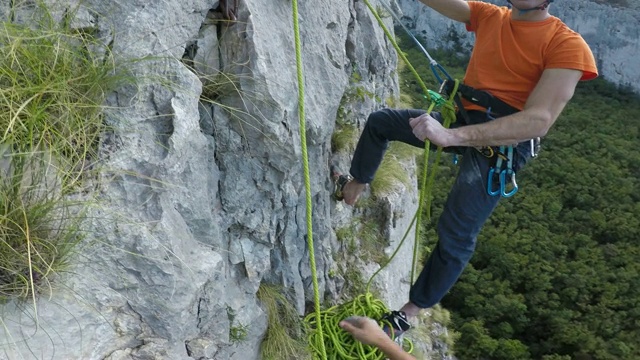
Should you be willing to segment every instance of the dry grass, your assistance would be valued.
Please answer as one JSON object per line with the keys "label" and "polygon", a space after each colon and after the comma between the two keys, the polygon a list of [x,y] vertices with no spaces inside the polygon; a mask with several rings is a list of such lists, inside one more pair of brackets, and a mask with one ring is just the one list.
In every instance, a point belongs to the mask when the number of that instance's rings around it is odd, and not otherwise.
{"label": "dry grass", "polygon": [[257,297],[262,303],[268,315],[268,325],[266,334],[261,346],[261,353],[262,359],[269,360],[302,360],[311,358],[310,351],[304,338],[302,322],[295,309],[287,299],[281,288],[274,286],[262,284],[258,290]]}
{"label": "dry grass", "polygon": [[83,204],[69,201],[68,195],[77,191],[85,173],[95,161],[100,136],[105,130],[102,112],[106,94],[127,78],[126,74],[118,70],[107,48],[87,34],[69,27],[73,14],[68,15],[61,23],[55,22],[41,3],[38,12],[42,16],[25,25],[5,22],[0,25],[0,136],[2,179],[0,183],[0,301],[12,298],[32,298],[35,305],[35,296],[44,288],[50,288],[53,277],[68,266],[68,262],[81,238],[80,226]]}

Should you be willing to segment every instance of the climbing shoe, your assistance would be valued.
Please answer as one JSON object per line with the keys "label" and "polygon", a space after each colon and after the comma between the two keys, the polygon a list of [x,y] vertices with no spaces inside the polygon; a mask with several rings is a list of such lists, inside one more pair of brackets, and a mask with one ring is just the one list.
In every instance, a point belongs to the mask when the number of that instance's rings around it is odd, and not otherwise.
{"label": "climbing shoe", "polygon": [[341,201],[344,199],[343,194],[343,189],[346,184],[353,180],[353,177],[349,175],[340,174],[333,165],[330,169],[331,171],[331,175],[334,185],[333,197],[337,201]]}
{"label": "climbing shoe", "polygon": [[406,314],[402,311],[391,311],[383,316],[381,319],[383,331],[393,340],[402,347],[403,341],[403,334],[411,328],[411,326],[407,319]]}

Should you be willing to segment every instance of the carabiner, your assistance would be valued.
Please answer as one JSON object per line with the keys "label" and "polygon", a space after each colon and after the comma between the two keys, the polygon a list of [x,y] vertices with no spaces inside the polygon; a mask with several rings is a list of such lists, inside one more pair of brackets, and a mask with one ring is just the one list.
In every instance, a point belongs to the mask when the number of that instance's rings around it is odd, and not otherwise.
{"label": "carabiner", "polygon": [[[434,60],[430,58],[430,67],[439,84],[441,84],[446,80],[453,80],[452,78],[442,66]],[[440,77],[439,72],[443,74],[445,78]]]}
{"label": "carabiner", "polygon": [[494,156],[495,154],[495,152],[493,148],[489,146],[484,146],[486,147],[476,147],[477,152],[478,151],[484,156],[488,158],[490,158]]}
{"label": "carabiner", "polygon": [[493,186],[494,180],[495,175],[499,175],[496,172],[496,168],[491,167],[489,171],[487,179],[487,194],[491,196],[495,196],[500,194],[501,192],[501,187],[499,187],[495,190],[493,190]]}
{"label": "carabiner", "polygon": [[[500,192],[503,197],[507,198],[513,196],[518,190],[518,186],[516,180],[515,172],[511,169],[505,169],[500,172]],[[510,175],[511,181],[511,185],[512,189],[508,192],[506,191],[507,187],[507,182],[506,177]]]}
{"label": "carabiner", "polygon": [[534,158],[538,156],[540,149],[540,144],[541,138],[539,137],[535,138],[530,139],[530,154],[532,158]]}

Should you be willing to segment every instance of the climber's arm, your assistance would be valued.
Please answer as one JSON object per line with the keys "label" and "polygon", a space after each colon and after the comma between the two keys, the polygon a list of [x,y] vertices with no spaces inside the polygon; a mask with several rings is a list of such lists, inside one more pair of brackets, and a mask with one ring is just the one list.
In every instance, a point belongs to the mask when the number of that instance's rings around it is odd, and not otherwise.
{"label": "climber's arm", "polygon": [[430,7],[439,13],[453,20],[465,23],[467,23],[470,21],[471,13],[470,6],[466,1],[462,0],[420,0],[421,2]]}

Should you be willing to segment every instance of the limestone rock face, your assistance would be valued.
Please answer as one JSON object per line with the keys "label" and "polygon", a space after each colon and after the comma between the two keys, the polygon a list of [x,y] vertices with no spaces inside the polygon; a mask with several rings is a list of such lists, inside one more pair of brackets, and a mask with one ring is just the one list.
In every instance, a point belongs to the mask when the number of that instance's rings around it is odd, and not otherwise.
{"label": "limestone rock face", "polygon": [[[258,359],[267,318],[256,296],[260,283],[280,284],[301,314],[313,297],[307,235],[306,205],[298,107],[298,91],[291,1],[241,0],[235,23],[222,20],[218,0],[88,0],[46,1],[52,16],[59,20],[74,11],[73,27],[96,35],[112,50],[116,59],[129,67],[137,85],[125,86],[110,94],[105,120],[112,129],[102,140],[102,175],[94,184],[100,195],[86,223],[88,236],[68,273],[58,274],[50,293],[39,296],[36,304],[16,302],[1,305],[0,359]],[[314,244],[321,297],[330,301],[337,298],[339,290],[327,271],[334,265],[333,254],[340,251],[333,229],[334,217],[348,221],[353,210],[332,202],[328,166],[337,111],[355,71],[367,96],[360,104],[352,103],[350,121],[361,126],[367,113],[384,105],[384,99],[397,96],[396,55],[368,8],[358,1],[318,0],[299,4],[305,96],[306,128],[312,204]],[[4,21],[27,22],[39,9],[28,2],[16,9],[2,1],[0,15]],[[403,231],[412,215],[385,225],[394,233]],[[402,278],[410,269],[401,261],[388,270]],[[396,306],[406,299],[406,292],[393,291],[388,300]],[[414,189],[399,195],[415,209]],[[232,338],[233,328],[247,330],[242,339]]]}
{"label": "limestone rock face", "polygon": [[[617,84],[630,87],[636,91],[640,92],[640,69],[637,65],[637,60],[640,56],[640,3],[630,1],[631,5],[627,8],[613,7],[604,2],[597,2],[590,0],[573,0],[569,1],[559,0],[552,3],[549,13],[560,18],[571,28],[580,33],[590,46],[596,58],[600,73],[604,78]],[[402,12],[404,21],[416,34],[426,38],[425,45],[429,47],[444,47],[451,48],[457,46],[465,51],[469,50],[473,42],[473,36],[465,30],[464,25],[447,19],[417,1],[409,0],[397,0]],[[490,0],[486,2],[506,6],[507,2],[503,0]]]}
{"label": "limestone rock face", "polygon": [[[0,329],[0,359],[168,359],[257,360],[268,319],[255,294],[262,283],[279,284],[302,315],[313,298],[307,235],[306,195],[300,135],[298,89],[291,1],[239,0],[236,23],[223,20],[218,0],[83,0],[46,0],[52,15],[57,19],[74,12],[73,27],[98,36],[129,69],[137,84],[123,87],[109,95],[104,121],[112,128],[101,140],[101,177],[92,184],[99,196],[85,224],[88,235],[68,272],[57,276],[49,293],[40,295],[35,305],[18,301],[0,305],[3,320]],[[343,280],[331,273],[338,266],[335,255],[348,251],[336,238],[335,230],[368,213],[331,201],[328,163],[333,158],[347,171],[350,154],[332,156],[331,141],[337,117],[361,129],[368,113],[385,105],[398,94],[397,55],[363,1],[317,0],[299,2],[305,109],[305,129],[310,177],[313,236],[321,298],[330,303],[340,297]],[[637,86],[640,69],[629,62],[638,57],[638,14],[580,0],[557,3],[556,13],[584,35],[598,57],[604,77]],[[388,255],[397,247],[417,207],[416,186],[405,186],[381,199],[378,217],[385,238],[384,252]],[[461,26],[445,21],[414,1],[399,0],[405,15],[419,32],[445,46],[470,46]],[[413,238],[412,232],[397,257],[375,281],[389,307],[399,307],[407,299]],[[25,24],[39,8],[28,0],[15,9],[6,1],[0,3],[0,18]],[[379,268],[375,263],[356,262],[366,277]],[[247,330],[242,339],[234,338],[232,328]],[[404,164],[415,185],[414,164]],[[382,18],[392,32],[391,17]]]}

